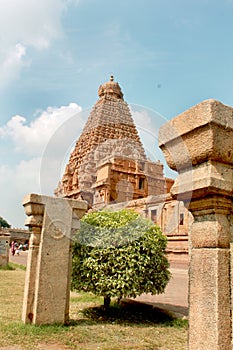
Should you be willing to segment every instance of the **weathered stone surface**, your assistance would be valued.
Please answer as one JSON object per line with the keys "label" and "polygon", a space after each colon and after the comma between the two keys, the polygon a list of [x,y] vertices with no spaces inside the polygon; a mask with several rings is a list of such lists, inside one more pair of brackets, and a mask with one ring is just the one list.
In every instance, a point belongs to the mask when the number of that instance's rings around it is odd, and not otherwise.
{"label": "weathered stone surface", "polygon": [[195,248],[211,248],[209,247],[216,248],[229,248],[230,244],[229,226],[229,222],[228,217],[224,214],[213,213],[205,215],[196,217],[196,218],[192,226],[192,230],[190,235],[192,247]]}
{"label": "weathered stone surface", "polygon": [[26,196],[23,202],[25,210],[29,217],[26,223],[32,231],[30,239],[28,259],[25,284],[23,314],[22,318],[25,323],[43,324],[58,323],[66,323],[69,316],[69,300],[70,284],[71,262],[72,231],[77,229],[79,220],[85,212],[87,208],[87,203],[83,201],[71,200],[31,194]]}
{"label": "weathered stone surface", "polygon": [[8,264],[9,260],[9,251],[10,235],[6,232],[5,232],[0,229],[0,266],[4,266]]}
{"label": "weathered stone surface", "polygon": [[179,193],[179,198],[180,200],[192,197],[192,198],[204,196],[208,194],[218,194],[227,195],[232,192],[233,166],[228,164],[223,163],[210,160],[206,162],[196,165],[184,172],[180,173],[171,189],[171,193],[175,198]]}
{"label": "weathered stone surface", "polygon": [[233,108],[225,105],[215,100],[211,99],[202,102],[179,115],[161,127],[159,133],[159,144],[164,153],[168,165],[173,169],[184,169],[193,165],[199,164],[208,160],[217,161],[221,160],[221,163],[233,164],[233,114]]}
{"label": "weathered stone surface", "polygon": [[193,249],[190,262],[189,287],[189,349],[210,350],[214,349],[223,350],[231,349],[231,316],[230,293],[229,285],[230,283],[230,258],[229,249],[218,249],[203,248],[199,249]]}
{"label": "weathered stone surface", "polygon": [[233,140],[233,108],[226,106],[215,100],[207,100],[176,117],[161,128],[159,136],[160,145],[171,168],[178,170],[179,175],[170,191],[175,198],[183,199],[194,217],[190,235],[189,304],[189,350],[230,350],[232,338],[231,333],[232,322],[231,315],[232,273],[231,269],[232,251],[233,172],[233,156],[232,152]]}

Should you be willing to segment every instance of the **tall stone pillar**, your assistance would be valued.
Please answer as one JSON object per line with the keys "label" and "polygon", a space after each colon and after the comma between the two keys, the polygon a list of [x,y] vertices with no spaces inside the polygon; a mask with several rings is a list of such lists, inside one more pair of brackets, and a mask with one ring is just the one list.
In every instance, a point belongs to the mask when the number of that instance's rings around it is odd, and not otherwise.
{"label": "tall stone pillar", "polygon": [[25,283],[23,310],[22,318],[24,323],[45,324],[60,323],[64,324],[69,320],[69,316],[70,283],[71,267],[71,259],[72,237],[74,233],[79,227],[79,220],[84,214],[87,208],[87,202],[81,201],[43,196],[35,194],[30,194],[24,198],[23,204],[28,217],[25,224],[32,231],[30,239],[29,250]]}
{"label": "tall stone pillar", "polygon": [[174,184],[171,191],[173,197],[183,201],[194,216],[194,221],[189,235],[190,243],[189,288],[189,350],[231,350],[231,338],[232,282],[231,278],[232,256],[231,250],[232,242],[233,180],[233,108],[226,106],[215,100],[207,100],[193,107],[162,126],[159,135],[159,143],[168,164],[171,168],[178,171],[179,175]]}

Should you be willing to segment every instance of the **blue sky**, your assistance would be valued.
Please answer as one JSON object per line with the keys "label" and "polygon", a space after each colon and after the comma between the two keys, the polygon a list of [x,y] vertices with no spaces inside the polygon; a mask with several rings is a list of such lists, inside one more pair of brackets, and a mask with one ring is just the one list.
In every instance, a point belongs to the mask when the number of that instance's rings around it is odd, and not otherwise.
{"label": "blue sky", "polygon": [[[108,80],[112,72],[121,86],[126,101],[131,104],[143,106],[146,111],[146,117],[137,113],[135,121],[145,142],[147,150],[151,153],[156,146],[156,137],[148,138],[148,132],[152,131],[153,136],[161,123],[171,118],[205,99],[214,98],[233,107],[233,20],[233,1],[188,0],[120,0],[116,1],[97,0],[0,0],[0,153],[0,191],[1,195],[0,214],[14,226],[23,226],[25,217],[21,204],[23,196],[29,192],[44,192],[52,194],[52,188],[56,187],[57,178],[62,172],[61,163],[64,162],[65,154],[57,143],[52,155],[60,159],[59,164],[51,163],[54,167],[59,166],[58,173],[42,180],[50,186],[41,186],[41,164],[47,144],[51,148],[56,130],[69,120],[72,116],[77,115],[77,133],[68,139],[71,145],[82,129],[87,113],[76,114],[81,111],[87,111],[98,99],[97,91],[100,84]],[[66,144],[65,140],[59,139],[60,143]]]}

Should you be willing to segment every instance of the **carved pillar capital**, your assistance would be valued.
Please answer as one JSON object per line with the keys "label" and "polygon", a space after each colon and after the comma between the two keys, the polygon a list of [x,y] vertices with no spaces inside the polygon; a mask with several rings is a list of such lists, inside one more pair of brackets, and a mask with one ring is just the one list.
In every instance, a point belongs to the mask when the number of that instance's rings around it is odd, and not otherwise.
{"label": "carved pillar capital", "polygon": [[233,133],[233,108],[211,99],[204,101],[179,115],[161,127],[159,131],[159,145],[165,156],[167,163],[172,169],[177,170],[179,174],[171,190],[172,196],[188,202],[193,198],[202,198],[209,195],[222,195],[232,198],[233,192],[232,188],[233,170],[233,151],[232,147]]}
{"label": "carved pillar capital", "polygon": [[25,196],[22,203],[24,207],[27,217],[25,222],[25,226],[27,226],[33,230],[33,228],[42,228],[44,211],[44,205],[41,200],[41,196],[36,194],[30,194],[26,196]]}
{"label": "carved pillar capital", "polygon": [[227,215],[231,213],[232,211],[232,201],[230,197],[226,197],[221,195],[216,195],[215,193],[215,195],[197,198],[192,198],[192,199],[189,205],[189,209],[195,218],[199,216],[203,216],[213,214],[222,214]]}

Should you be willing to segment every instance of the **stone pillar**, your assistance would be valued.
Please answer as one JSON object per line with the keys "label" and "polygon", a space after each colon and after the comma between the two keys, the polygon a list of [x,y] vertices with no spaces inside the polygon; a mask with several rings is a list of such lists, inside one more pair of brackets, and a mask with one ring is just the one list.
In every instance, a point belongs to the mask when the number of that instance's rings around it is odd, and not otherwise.
{"label": "stone pillar", "polygon": [[159,133],[159,143],[168,164],[171,168],[178,171],[179,175],[171,189],[171,193],[173,197],[183,201],[194,216],[194,221],[189,235],[190,241],[189,293],[189,350],[231,350],[231,312],[232,308],[231,291],[231,267],[232,255],[231,250],[232,240],[233,180],[233,108],[226,106],[215,100],[207,100],[193,107],[162,126]]}
{"label": "stone pillar", "polygon": [[87,202],[81,201],[30,194],[24,198],[23,205],[28,216],[25,225],[29,227],[32,232],[30,238],[28,259],[25,283],[23,310],[22,318],[24,323],[45,324],[60,323],[65,324],[69,318],[70,278],[71,270],[71,258],[72,236],[79,226],[79,220],[84,214],[87,208]]}

